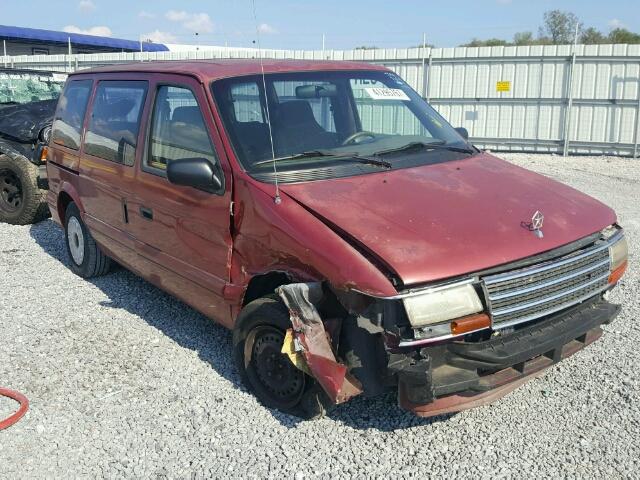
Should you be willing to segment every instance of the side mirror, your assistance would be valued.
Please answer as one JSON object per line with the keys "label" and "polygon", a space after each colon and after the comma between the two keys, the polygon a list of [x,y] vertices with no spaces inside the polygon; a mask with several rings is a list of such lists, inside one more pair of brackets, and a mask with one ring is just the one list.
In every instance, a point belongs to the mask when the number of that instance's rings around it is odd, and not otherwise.
{"label": "side mirror", "polygon": [[466,140],[470,139],[469,138],[469,134],[466,128],[462,127],[455,128],[455,130]]}
{"label": "side mirror", "polygon": [[188,186],[212,192],[218,191],[222,189],[222,180],[215,171],[211,162],[204,158],[187,158],[185,159],[175,160],[168,163],[166,172],[168,181],[176,185]]}

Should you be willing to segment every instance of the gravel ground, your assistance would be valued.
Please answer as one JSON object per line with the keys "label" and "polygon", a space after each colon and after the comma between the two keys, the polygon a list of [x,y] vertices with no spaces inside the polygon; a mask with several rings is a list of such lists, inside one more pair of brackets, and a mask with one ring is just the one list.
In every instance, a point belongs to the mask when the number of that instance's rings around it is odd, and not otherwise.
{"label": "gravel ground", "polygon": [[[503,157],[581,189],[614,207],[630,238],[630,270],[611,298],[624,306],[622,315],[607,330],[601,340],[494,404],[448,417],[422,420],[399,410],[392,395],[374,400],[356,399],[320,421],[303,422],[263,407],[241,385],[230,358],[230,333],[124,269],[89,283],[68,271],[61,230],[49,220],[31,227],[0,225],[0,332],[0,385],[24,392],[31,401],[30,411],[18,424],[0,433],[0,478],[51,477],[280,477],[291,478],[431,475],[482,478],[533,477],[639,477],[640,435],[640,336],[639,315],[640,161],[608,157],[580,157],[565,159],[554,156],[512,154]],[[0,399],[0,418],[8,415],[15,404]]]}

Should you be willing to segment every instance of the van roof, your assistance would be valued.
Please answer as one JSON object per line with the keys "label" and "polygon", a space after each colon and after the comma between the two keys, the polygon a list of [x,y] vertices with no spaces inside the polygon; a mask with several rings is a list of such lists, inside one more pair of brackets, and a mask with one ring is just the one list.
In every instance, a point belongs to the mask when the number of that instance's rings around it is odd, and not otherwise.
{"label": "van roof", "polygon": [[214,60],[166,61],[160,61],[120,64],[75,72],[69,75],[75,76],[80,75],[110,73],[130,73],[134,72],[186,74],[198,77],[201,81],[210,81],[225,78],[240,76],[260,74],[263,67],[265,73],[313,71],[362,70],[387,70],[384,66],[361,62],[341,61],[292,60],[264,59],[262,63],[257,59],[218,59]]}

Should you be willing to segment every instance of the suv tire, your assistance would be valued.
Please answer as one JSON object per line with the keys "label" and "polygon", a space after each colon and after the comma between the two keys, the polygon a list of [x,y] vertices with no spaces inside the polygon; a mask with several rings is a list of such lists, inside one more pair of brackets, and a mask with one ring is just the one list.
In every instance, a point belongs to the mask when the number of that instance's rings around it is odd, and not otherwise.
{"label": "suv tire", "polygon": [[102,252],[89,232],[81,218],[80,212],[75,203],[71,202],[68,206],[65,213],[65,241],[71,270],[78,275],[84,278],[90,278],[100,276],[109,272],[112,262],[112,260]]}
{"label": "suv tire", "polygon": [[49,210],[46,201],[46,191],[38,188],[38,171],[37,167],[24,158],[12,158],[6,155],[0,155],[0,222],[18,225],[25,225],[39,222],[49,216]]}
{"label": "suv tire", "polygon": [[[256,299],[245,306],[239,315],[233,333],[233,346],[234,362],[244,384],[258,399],[265,406],[305,419],[319,418],[325,415],[331,406],[330,401],[315,379],[297,369],[286,355],[280,352],[286,331],[291,325],[288,309],[276,295]],[[276,377],[273,382],[268,379],[272,376]]]}

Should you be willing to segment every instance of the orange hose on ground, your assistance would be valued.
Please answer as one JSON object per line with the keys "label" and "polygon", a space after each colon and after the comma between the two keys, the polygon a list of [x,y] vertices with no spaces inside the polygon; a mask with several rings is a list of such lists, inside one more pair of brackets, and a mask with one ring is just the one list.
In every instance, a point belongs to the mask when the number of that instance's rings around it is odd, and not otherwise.
{"label": "orange hose on ground", "polygon": [[28,399],[22,394],[18,392],[8,389],[0,387],[0,396],[8,397],[18,402],[20,405],[17,411],[7,418],[0,421],[0,430],[6,429],[14,424],[24,416],[28,409]]}

